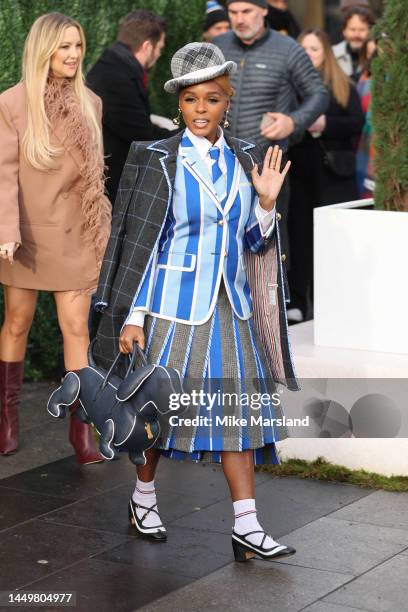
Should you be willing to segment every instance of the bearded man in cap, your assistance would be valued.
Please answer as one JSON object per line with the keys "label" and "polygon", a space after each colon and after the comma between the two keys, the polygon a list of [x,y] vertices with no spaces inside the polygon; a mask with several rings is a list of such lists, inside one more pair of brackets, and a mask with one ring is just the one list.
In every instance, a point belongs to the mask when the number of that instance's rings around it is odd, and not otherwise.
{"label": "bearded man in cap", "polygon": [[[237,63],[239,71],[231,79],[236,95],[232,98],[229,119],[230,126],[227,132],[232,136],[260,144],[265,150],[272,144],[278,144],[283,150],[287,150],[289,136],[303,132],[326,110],[329,99],[328,93],[307,55],[299,44],[290,38],[270,29],[265,20],[268,14],[268,5],[266,0],[227,0],[227,8],[232,30],[212,40],[223,52],[227,60],[231,60]],[[285,254],[281,256],[288,262],[287,218],[289,197],[289,190],[287,184],[282,190],[278,200],[277,209],[282,217],[281,227]],[[295,101],[301,99],[300,105]]]}

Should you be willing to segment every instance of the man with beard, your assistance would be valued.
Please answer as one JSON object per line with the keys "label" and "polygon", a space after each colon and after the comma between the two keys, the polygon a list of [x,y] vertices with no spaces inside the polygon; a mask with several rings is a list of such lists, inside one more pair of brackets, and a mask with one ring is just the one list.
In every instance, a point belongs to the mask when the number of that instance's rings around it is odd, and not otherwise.
{"label": "man with beard", "polygon": [[[226,59],[237,62],[238,70],[231,78],[231,83],[236,92],[232,100],[228,121],[230,126],[225,134],[259,144],[266,150],[268,146],[277,144],[286,152],[289,136],[300,134],[326,110],[329,99],[328,93],[305,51],[296,41],[271,29],[264,23],[268,13],[268,5],[266,0],[227,0],[228,13],[232,30],[214,39],[213,43],[221,49]],[[287,181],[281,190],[277,203],[277,210],[282,219],[280,225],[284,252],[283,259],[289,267],[289,245],[287,231],[287,219],[289,200],[289,189]]]}
{"label": "man with beard", "polygon": [[121,20],[116,41],[113,45],[104,51],[87,76],[87,84],[103,100],[103,129],[104,151],[107,158],[107,188],[110,201],[114,204],[121,174],[132,142],[166,138],[171,135],[171,131],[153,124],[151,120],[147,86],[147,74],[159,58],[165,43],[165,33],[166,27],[164,19],[144,9],[130,13]]}
{"label": "man with beard", "polygon": [[342,32],[344,40],[333,46],[333,51],[339,65],[345,73],[348,76],[355,82],[357,82],[363,67],[361,57],[361,52],[364,45],[370,34],[370,30],[375,22],[373,15],[370,10],[360,7],[355,7],[349,9],[344,15],[342,27]]}

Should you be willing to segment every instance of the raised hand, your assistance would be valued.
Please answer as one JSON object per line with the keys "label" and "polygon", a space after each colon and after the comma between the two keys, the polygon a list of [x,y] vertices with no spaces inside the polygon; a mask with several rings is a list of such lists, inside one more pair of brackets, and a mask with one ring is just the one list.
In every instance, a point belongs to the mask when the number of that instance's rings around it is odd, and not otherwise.
{"label": "raised hand", "polygon": [[282,151],[277,144],[268,148],[264,160],[261,175],[258,171],[258,165],[255,164],[251,174],[254,186],[259,196],[260,205],[266,210],[271,210],[275,207],[276,200],[281,189],[285,178],[292,162],[288,161],[282,171],[280,170],[282,161]]}

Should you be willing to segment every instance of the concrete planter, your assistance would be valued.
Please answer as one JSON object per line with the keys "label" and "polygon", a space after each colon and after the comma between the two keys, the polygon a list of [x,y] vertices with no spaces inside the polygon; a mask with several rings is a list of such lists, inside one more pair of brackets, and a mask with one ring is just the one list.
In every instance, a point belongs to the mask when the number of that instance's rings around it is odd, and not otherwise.
{"label": "concrete planter", "polygon": [[408,300],[407,266],[408,262],[408,214],[403,212],[379,211],[372,209],[373,200],[358,200],[314,209],[314,341],[317,346],[333,347],[408,354],[408,326],[405,319]]}

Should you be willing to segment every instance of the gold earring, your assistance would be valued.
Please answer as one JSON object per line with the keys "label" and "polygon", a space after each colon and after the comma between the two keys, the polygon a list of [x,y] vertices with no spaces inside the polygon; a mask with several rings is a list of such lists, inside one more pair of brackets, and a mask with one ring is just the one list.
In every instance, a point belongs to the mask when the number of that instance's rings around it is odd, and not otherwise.
{"label": "gold earring", "polygon": [[228,114],[229,110],[227,108],[225,115],[223,126],[225,129],[229,127],[230,125],[230,123],[228,119]]}
{"label": "gold earring", "polygon": [[177,117],[173,118],[173,120],[172,120],[174,125],[179,126],[181,122],[181,110],[179,107]]}

